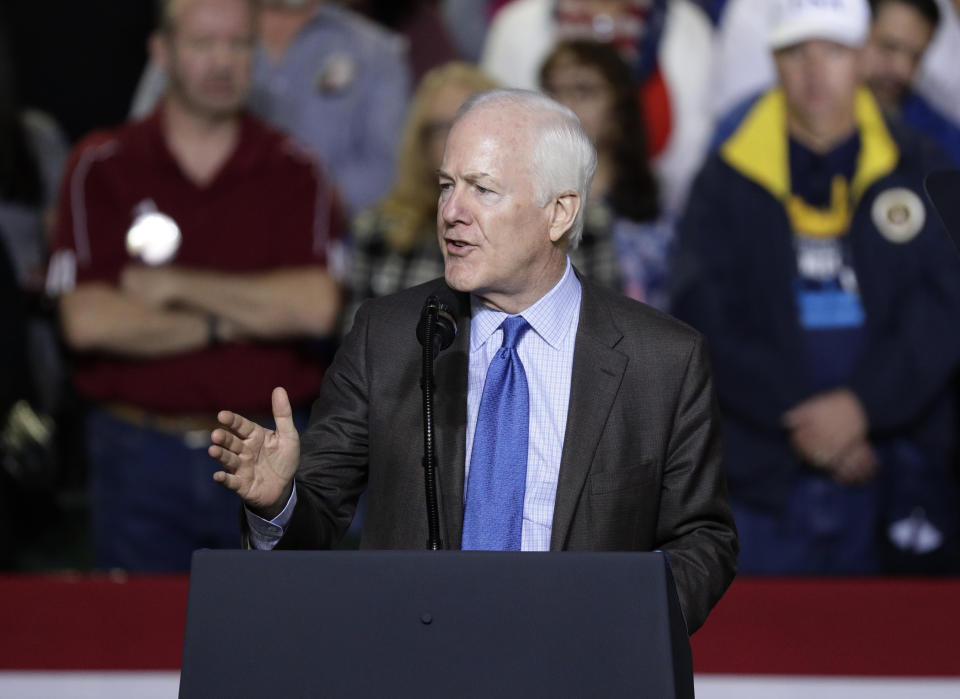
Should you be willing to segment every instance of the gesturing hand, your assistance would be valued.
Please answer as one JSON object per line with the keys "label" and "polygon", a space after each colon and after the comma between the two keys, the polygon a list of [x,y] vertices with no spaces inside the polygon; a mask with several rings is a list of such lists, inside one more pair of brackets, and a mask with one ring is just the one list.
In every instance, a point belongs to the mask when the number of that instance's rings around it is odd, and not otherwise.
{"label": "gesturing hand", "polygon": [[299,462],[299,437],[293,422],[291,405],[286,390],[278,387],[272,392],[272,410],[277,430],[273,431],[230,411],[221,411],[216,418],[224,426],[213,431],[211,437],[213,443],[208,450],[209,455],[218,461],[225,470],[214,473],[214,480],[238,494],[249,508],[266,519],[273,519],[283,508],[291,495],[293,478]]}

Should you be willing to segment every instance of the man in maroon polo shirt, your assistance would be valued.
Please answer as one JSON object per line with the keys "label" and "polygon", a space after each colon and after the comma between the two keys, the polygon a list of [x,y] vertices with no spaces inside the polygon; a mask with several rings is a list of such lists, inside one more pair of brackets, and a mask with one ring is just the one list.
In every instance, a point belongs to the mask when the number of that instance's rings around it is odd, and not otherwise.
{"label": "man in maroon polo shirt", "polygon": [[318,392],[323,370],[314,341],[334,331],[340,304],[338,284],[326,270],[327,255],[336,239],[338,203],[316,165],[286,139],[245,113],[255,31],[255,3],[251,0],[168,0],[151,54],[166,69],[170,86],[163,104],[145,120],[88,137],[74,149],[63,184],[48,288],[58,294],[65,342],[76,352],[74,380],[78,391],[92,403],[87,425],[96,566],[134,570],[187,570],[192,550],[201,547],[232,547],[239,543],[235,500],[211,480],[214,465],[206,455],[207,437],[218,407],[235,404],[255,413],[269,414],[269,391],[278,384],[294,388],[293,402],[306,406]]}

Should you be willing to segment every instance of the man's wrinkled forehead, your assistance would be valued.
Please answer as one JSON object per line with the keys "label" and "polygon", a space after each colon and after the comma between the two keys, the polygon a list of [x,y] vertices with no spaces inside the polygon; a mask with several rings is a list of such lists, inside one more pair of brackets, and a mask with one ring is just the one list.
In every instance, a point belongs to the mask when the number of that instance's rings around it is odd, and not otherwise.
{"label": "man's wrinkled forehead", "polygon": [[494,109],[481,112],[478,108],[476,115],[472,112],[456,123],[449,134],[440,170],[441,177],[461,178],[466,181],[497,190],[502,193],[510,191],[518,195],[532,196],[534,184],[534,152],[529,130],[521,127],[520,123]]}
{"label": "man's wrinkled forehead", "polygon": [[539,120],[528,110],[508,103],[481,105],[462,115],[455,121],[448,137],[448,148],[451,143],[461,144],[465,142],[471,144],[474,148],[501,149],[508,154],[510,161],[517,165],[530,158],[532,146],[536,140]]}

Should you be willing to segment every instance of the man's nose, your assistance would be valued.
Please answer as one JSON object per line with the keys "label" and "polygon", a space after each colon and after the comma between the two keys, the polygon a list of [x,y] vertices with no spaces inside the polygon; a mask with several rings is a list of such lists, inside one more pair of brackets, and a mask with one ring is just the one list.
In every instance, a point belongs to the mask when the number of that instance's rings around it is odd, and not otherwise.
{"label": "man's nose", "polygon": [[218,41],[213,44],[211,51],[211,57],[213,65],[218,68],[223,68],[230,67],[234,62],[236,52],[230,42],[224,41]]}
{"label": "man's nose", "polygon": [[462,190],[460,186],[454,186],[446,192],[445,196],[441,195],[439,211],[444,222],[451,225],[462,221],[468,216],[464,204]]}
{"label": "man's nose", "polygon": [[817,80],[822,80],[828,74],[830,67],[829,57],[822,51],[816,50],[812,50],[808,56],[807,67],[810,75]]}

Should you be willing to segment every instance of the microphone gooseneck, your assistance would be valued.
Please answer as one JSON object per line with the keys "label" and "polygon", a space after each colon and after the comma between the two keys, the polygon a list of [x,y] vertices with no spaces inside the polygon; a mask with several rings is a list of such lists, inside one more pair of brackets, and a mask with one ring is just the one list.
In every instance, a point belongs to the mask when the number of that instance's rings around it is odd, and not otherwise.
{"label": "microphone gooseneck", "polygon": [[434,414],[433,410],[434,372],[434,357],[452,344],[457,331],[455,318],[450,310],[450,305],[445,303],[436,295],[430,295],[424,304],[417,327],[416,334],[422,348],[422,366],[421,385],[423,396],[423,409],[424,455],[423,459],[428,535],[427,550],[441,550],[443,545],[440,537],[439,512],[436,471],[436,458],[434,444]]}

